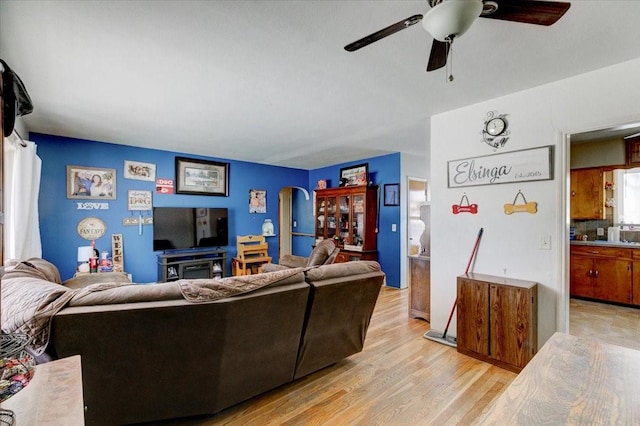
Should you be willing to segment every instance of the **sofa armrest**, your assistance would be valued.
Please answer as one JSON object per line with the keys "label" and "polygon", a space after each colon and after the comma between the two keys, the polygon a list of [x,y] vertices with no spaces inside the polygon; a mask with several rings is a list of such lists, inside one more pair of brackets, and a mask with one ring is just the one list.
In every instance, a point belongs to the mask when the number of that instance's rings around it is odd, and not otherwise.
{"label": "sofa armrest", "polygon": [[307,266],[308,259],[305,257],[294,255],[286,254],[279,257],[279,264],[290,268],[303,267]]}

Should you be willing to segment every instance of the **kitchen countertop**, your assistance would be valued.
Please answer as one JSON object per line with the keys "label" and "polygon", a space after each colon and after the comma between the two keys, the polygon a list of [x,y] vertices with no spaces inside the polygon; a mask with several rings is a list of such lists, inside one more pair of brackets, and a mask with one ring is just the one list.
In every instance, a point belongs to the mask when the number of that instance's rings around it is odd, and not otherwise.
{"label": "kitchen countertop", "polygon": [[576,240],[572,240],[569,242],[573,245],[599,246],[610,247],[636,248],[640,248],[640,243],[636,242],[616,242],[604,240],[586,241]]}

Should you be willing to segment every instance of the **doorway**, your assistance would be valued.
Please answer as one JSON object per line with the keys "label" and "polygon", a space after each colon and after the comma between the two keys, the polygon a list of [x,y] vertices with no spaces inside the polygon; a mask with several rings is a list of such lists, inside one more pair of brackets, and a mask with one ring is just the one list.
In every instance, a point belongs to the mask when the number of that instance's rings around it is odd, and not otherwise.
{"label": "doorway", "polygon": [[[595,338],[616,345],[640,350],[640,308],[612,304],[570,297],[571,275],[571,255],[566,255],[566,304],[568,325],[566,331],[572,335]],[[613,169],[615,166],[625,164],[624,137],[640,135],[640,122],[594,131],[572,134],[567,138],[568,168],[572,169],[604,167]],[[567,186],[567,228],[572,228],[578,236],[587,235],[588,240],[606,240],[608,226],[618,227],[614,205],[614,201],[606,191],[610,187],[612,173],[605,174],[610,185],[605,184],[601,189],[606,194],[605,203],[604,219],[592,219],[574,220],[571,216],[571,195],[570,186]],[[565,234],[570,236],[571,230],[567,229]]]}
{"label": "doorway", "polygon": [[[310,246],[314,236],[313,232],[306,232],[307,229],[313,230],[313,217],[308,217],[312,207],[305,205],[311,203],[309,192],[304,187],[283,187],[279,192],[278,215],[278,224],[279,234],[278,238],[279,246],[279,258],[286,254],[295,254],[305,256],[309,253],[301,253],[297,252],[299,247]],[[294,216],[299,214],[299,218]]]}

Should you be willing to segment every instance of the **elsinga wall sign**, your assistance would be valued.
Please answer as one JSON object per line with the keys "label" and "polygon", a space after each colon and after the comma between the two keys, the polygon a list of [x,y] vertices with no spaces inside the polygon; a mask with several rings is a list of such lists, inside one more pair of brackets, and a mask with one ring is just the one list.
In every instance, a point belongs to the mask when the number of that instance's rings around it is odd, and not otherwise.
{"label": "elsinga wall sign", "polygon": [[537,148],[515,151],[498,154],[448,161],[448,188],[509,183],[513,183],[530,181],[549,180],[553,179],[552,172],[553,156],[553,146],[546,146]]}

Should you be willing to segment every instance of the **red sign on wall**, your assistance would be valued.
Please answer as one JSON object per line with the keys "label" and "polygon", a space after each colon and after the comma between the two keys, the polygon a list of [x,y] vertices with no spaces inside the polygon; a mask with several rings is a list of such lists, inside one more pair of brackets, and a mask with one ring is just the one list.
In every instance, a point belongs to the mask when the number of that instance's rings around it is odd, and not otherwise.
{"label": "red sign on wall", "polygon": [[174,181],[173,179],[163,178],[157,178],[156,181],[156,193],[159,194],[173,194],[174,192]]}

